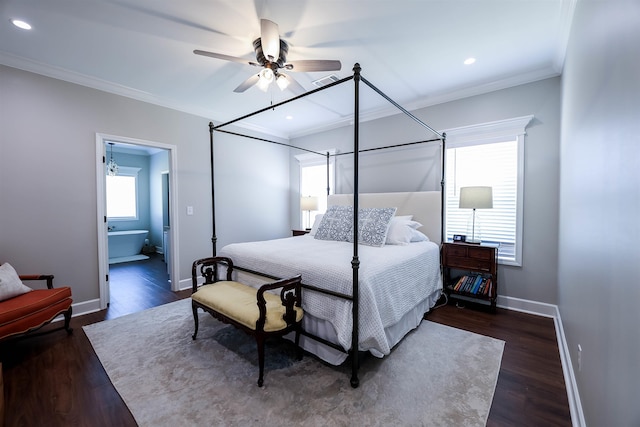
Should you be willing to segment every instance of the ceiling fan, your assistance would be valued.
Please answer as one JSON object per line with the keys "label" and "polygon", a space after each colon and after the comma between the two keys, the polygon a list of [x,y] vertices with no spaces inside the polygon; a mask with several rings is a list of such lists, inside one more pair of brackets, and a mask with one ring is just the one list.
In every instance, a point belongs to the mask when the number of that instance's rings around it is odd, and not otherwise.
{"label": "ceiling fan", "polygon": [[193,50],[195,54],[229,61],[242,63],[263,68],[259,73],[251,76],[237,87],[234,92],[241,93],[255,85],[265,92],[274,80],[281,90],[288,89],[297,94],[304,92],[306,90],[294,79],[282,70],[304,72],[327,71],[337,71],[341,69],[341,62],[337,60],[301,60],[287,62],[286,58],[289,46],[287,42],[279,37],[279,28],[277,24],[267,19],[261,19],[261,36],[252,42],[256,57],[256,61],[249,61],[245,59],[217,53],[200,50]]}

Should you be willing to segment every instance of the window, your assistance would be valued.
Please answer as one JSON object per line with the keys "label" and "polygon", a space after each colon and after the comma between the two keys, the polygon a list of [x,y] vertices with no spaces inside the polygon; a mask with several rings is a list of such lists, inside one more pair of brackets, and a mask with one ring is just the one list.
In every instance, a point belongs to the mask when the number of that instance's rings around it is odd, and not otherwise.
{"label": "window", "polygon": [[523,172],[525,128],[534,116],[527,116],[520,118],[461,128],[447,130],[446,171],[446,240],[452,240],[454,234],[470,234],[468,225],[472,219],[472,210],[458,208],[460,188],[468,186],[491,186],[493,191],[493,208],[476,210],[476,228],[480,227],[482,242],[499,244],[498,257],[500,263],[518,266],[522,265]]}
{"label": "window", "polygon": [[[311,228],[316,214],[325,212],[327,207],[327,161],[326,156],[321,156],[317,154],[309,153],[295,156],[300,165],[300,197],[313,196],[318,197],[318,210],[307,212],[301,212],[301,223],[304,228]],[[335,157],[331,156],[329,159],[329,172],[328,170],[330,194],[334,193],[334,173]],[[331,155],[335,153],[334,149],[326,151]]]}
{"label": "window", "polygon": [[141,169],[140,168],[124,167],[120,166],[117,176],[106,176],[106,189],[107,217],[111,220],[134,220],[138,219],[137,202],[137,187],[138,173]]}

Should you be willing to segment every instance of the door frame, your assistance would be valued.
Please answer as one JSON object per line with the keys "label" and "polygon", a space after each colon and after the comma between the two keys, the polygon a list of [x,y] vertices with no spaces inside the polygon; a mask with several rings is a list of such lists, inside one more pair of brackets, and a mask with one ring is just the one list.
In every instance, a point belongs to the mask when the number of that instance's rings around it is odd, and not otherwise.
{"label": "door frame", "polygon": [[[163,143],[100,133],[96,133],[96,174],[97,196],[97,219],[98,263],[100,298],[100,309],[107,308],[110,298],[110,293],[108,275],[109,268],[108,257],[108,246],[106,212],[106,147],[107,141],[120,142],[129,144],[168,150],[169,154],[169,170],[168,168],[170,193],[169,204],[169,214],[172,219],[170,230],[170,240],[178,243],[177,199],[177,146]],[[179,249],[177,244],[172,244],[169,255],[171,291],[179,291]]]}

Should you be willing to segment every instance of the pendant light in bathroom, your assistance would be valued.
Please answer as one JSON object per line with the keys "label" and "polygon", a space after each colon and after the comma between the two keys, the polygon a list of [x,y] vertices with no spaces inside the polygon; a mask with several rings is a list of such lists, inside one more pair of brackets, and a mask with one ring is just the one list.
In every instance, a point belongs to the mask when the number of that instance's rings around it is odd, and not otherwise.
{"label": "pendant light in bathroom", "polygon": [[112,152],[114,143],[110,142],[109,141],[110,149],[110,159],[107,165],[107,171],[109,176],[116,176],[118,172],[118,166],[113,159],[113,154]]}

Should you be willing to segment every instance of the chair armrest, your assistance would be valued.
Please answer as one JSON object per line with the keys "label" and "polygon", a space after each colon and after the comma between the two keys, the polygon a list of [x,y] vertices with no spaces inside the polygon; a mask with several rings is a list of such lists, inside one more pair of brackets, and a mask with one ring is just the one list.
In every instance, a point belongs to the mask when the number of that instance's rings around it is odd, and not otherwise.
{"label": "chair armrest", "polygon": [[48,290],[49,289],[53,289],[53,282],[54,276],[52,275],[19,275],[20,280],[46,280]]}
{"label": "chair armrest", "polygon": [[298,275],[291,278],[281,280],[271,283],[263,285],[257,290],[257,302],[260,314],[257,324],[257,329],[263,330],[266,319],[266,301],[264,297],[264,293],[269,290],[282,288],[280,294],[280,298],[285,309],[284,319],[288,324],[292,324],[296,322],[296,314],[293,306],[301,307],[301,276]]}
{"label": "chair armrest", "polygon": [[196,293],[198,286],[198,277],[203,276],[205,280],[204,284],[209,284],[214,283],[220,280],[218,277],[218,266],[223,265],[227,267],[226,281],[231,281],[232,279],[233,263],[231,259],[226,257],[208,257],[210,258],[205,258],[194,261],[192,265],[192,293]]}

